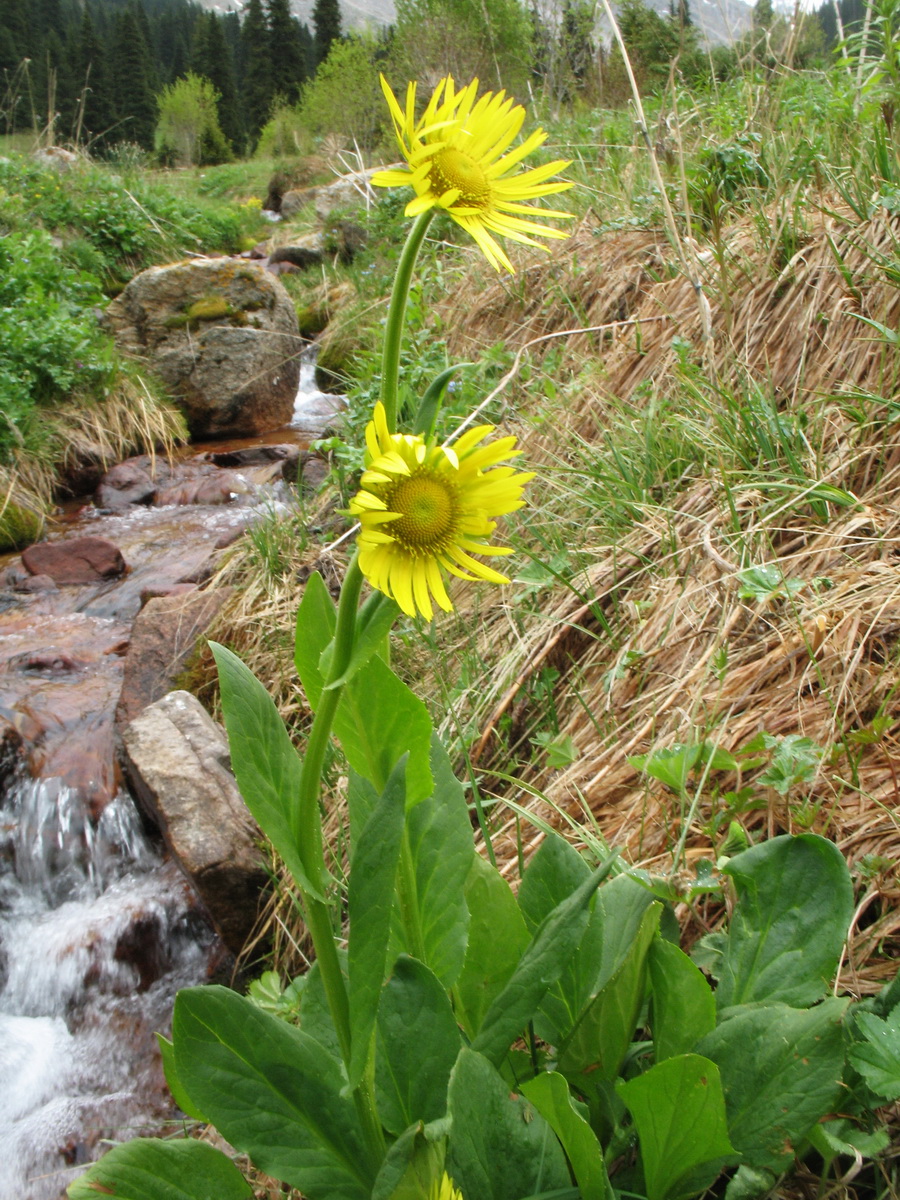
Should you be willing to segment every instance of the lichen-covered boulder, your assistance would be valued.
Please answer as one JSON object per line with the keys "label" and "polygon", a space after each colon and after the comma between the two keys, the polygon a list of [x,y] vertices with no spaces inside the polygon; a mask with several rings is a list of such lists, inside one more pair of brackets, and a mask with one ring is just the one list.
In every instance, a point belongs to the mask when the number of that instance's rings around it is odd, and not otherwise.
{"label": "lichen-covered boulder", "polygon": [[301,343],[294,304],[279,281],[254,262],[219,258],[193,260],[149,269],[137,275],[107,309],[107,322],[122,350],[143,358],[163,381],[185,416],[192,438],[263,433],[290,423],[299,377]]}

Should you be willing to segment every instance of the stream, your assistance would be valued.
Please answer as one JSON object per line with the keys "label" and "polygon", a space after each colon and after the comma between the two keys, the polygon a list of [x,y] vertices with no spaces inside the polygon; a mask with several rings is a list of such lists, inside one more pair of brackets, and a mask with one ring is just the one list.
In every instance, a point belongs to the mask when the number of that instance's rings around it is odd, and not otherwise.
{"label": "stream", "polygon": [[106,538],[120,549],[130,570],[115,581],[33,589],[18,556],[0,557],[0,1163],[0,1200],[59,1200],[72,1180],[104,1151],[104,1143],[179,1128],[178,1113],[165,1087],[154,1033],[168,1033],[176,990],[215,978],[227,983],[230,961],[192,888],[126,790],[117,761],[115,717],[132,623],[147,595],[163,594],[184,579],[203,579],[211,558],[260,516],[293,502],[278,462],[244,467],[218,464],[214,457],[263,445],[304,447],[333,416],[340,399],[316,391],[312,359],[303,364],[293,424],[258,439],[188,447],[160,504],[102,512],[86,501],[71,506],[47,536],[52,543],[88,535]]}

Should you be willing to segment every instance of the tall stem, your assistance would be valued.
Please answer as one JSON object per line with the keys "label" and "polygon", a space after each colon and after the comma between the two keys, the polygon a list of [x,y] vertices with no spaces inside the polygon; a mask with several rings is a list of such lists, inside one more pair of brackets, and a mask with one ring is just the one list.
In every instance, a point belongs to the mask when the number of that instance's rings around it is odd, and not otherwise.
{"label": "tall stem", "polygon": [[381,399],[384,406],[389,432],[396,432],[398,412],[398,392],[400,352],[407,304],[414,266],[434,211],[430,209],[418,216],[411,229],[400,256],[394,281],[385,331],[382,362]]}
{"label": "tall stem", "polygon": [[[363,577],[358,565],[358,552],[349,564],[342,587],[338,611],[332,660],[310,733],[304,759],[294,826],[298,849],[310,882],[321,892],[326,878],[319,799],[324,762],[332,727],[342,690],[342,686],[332,686],[345,672],[353,652],[356,635],[359,599]],[[329,1008],[345,1064],[349,1065],[351,1053],[351,1033],[349,999],[337,952],[329,906],[301,890],[307,925],[313,944]],[[386,1151],[382,1128],[378,1118],[370,1080],[364,1079],[352,1096],[366,1142],[373,1173],[377,1171]]]}

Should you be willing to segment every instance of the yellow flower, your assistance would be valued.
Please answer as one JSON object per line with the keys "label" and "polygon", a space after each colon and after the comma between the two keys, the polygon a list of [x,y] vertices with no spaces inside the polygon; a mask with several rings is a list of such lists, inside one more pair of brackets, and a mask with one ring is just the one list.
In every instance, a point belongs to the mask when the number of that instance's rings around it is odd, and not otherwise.
{"label": "yellow flower", "polygon": [[445,612],[452,609],[442,576],[443,569],[461,578],[507,584],[508,578],[470,556],[476,554],[485,556],[510,554],[512,549],[485,544],[497,526],[491,518],[512,512],[523,506],[522,488],[533,476],[496,464],[517,454],[514,437],[502,438],[486,445],[480,445],[493,426],[481,426],[465,432],[451,445],[440,446],[417,435],[389,433],[383,405],[379,401],[366,431],[366,455],[360,490],[350,502],[349,512],[360,521],[359,566],[371,585],[391,597],[410,617],[419,612],[429,621],[433,615],[432,598]]}
{"label": "yellow flower", "polygon": [[510,261],[491,233],[496,233],[530,245],[541,246],[533,237],[564,238],[567,232],[525,220],[521,216],[569,218],[573,214],[538,208],[522,203],[568,189],[572,181],[547,181],[570,162],[558,160],[530,170],[517,171],[519,164],[545,141],[547,135],[540,127],[513,150],[509,150],[523,125],[525,110],[502,92],[485,94],[476,100],[478,79],[458,92],[451,76],[440,81],[419,121],[415,116],[416,84],[409,83],[404,112],[383,76],[380,81],[392,115],[396,136],[410,168],[390,169],[375,173],[371,182],[384,187],[411,185],[418,195],[407,205],[406,214],[413,217],[435,206],[443,209],[472,236],[494,267],[514,271]]}
{"label": "yellow flower", "polygon": [[463,1200],[462,1192],[458,1189],[454,1187],[453,1183],[449,1176],[445,1172],[440,1181],[433,1184],[429,1195],[429,1200]]}

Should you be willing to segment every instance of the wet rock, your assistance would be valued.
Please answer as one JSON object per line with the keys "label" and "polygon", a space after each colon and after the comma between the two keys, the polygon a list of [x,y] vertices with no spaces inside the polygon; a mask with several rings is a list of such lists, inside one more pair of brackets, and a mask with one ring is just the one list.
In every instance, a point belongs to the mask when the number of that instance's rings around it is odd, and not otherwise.
{"label": "wet rock", "polygon": [[54,592],[59,590],[56,583],[51,576],[46,574],[30,575],[25,575],[17,573],[12,583],[13,590],[19,593],[31,593]]}
{"label": "wet rock", "polygon": [[94,502],[100,507],[111,509],[122,509],[134,504],[152,504],[157,491],[157,483],[139,461],[132,459],[123,462],[115,466],[103,476],[97,489]]}
{"label": "wet rock", "polygon": [[209,460],[221,467],[234,468],[241,468],[257,466],[277,461],[282,461],[298,454],[298,447],[288,444],[274,444],[268,445],[250,446],[231,451],[214,452],[209,455]]}
{"label": "wet rock", "polygon": [[146,358],[165,384],[185,416],[193,438],[262,433],[289,423],[298,382],[300,345],[295,308],[286,290],[259,263],[226,259],[204,259],[151,268],[137,275],[107,309],[106,321],[123,351]]}
{"label": "wet rock", "polygon": [[282,246],[272,252],[269,258],[270,266],[277,264],[290,264],[302,270],[319,265],[322,261],[322,251],[320,235],[315,234],[306,240],[306,244],[299,242],[295,244]]}
{"label": "wet rock", "polygon": [[4,717],[0,715],[0,788],[5,787],[12,778],[21,768],[24,762],[24,751],[22,735],[12,723]]}
{"label": "wet rock", "polygon": [[300,473],[299,484],[302,491],[306,493],[316,493],[324,486],[330,471],[329,464],[322,458],[317,455],[309,455],[306,460]]}
{"label": "wet rock", "polygon": [[155,500],[159,507],[173,505],[179,506],[194,505],[216,506],[230,503],[235,495],[245,493],[248,488],[234,477],[225,473],[217,473],[215,477],[186,479],[179,483],[159,491]]}
{"label": "wet rock", "polygon": [[258,846],[261,836],[245,805],[228,767],[228,747],[224,732],[208,715],[198,700],[188,693],[174,691],[150,706],[123,730],[127,772],[137,795],[157,823],[174,858],[193,881],[223,941],[232,951],[240,952],[255,923],[260,894],[267,881]]}
{"label": "wet rock", "polygon": [[218,589],[210,592],[192,591],[188,593],[162,596],[149,599],[135,619],[129,647],[125,658],[123,684],[116,715],[119,725],[127,724],[140,714],[146,707],[166,694],[187,663],[201,637],[230,595],[230,589]]}
{"label": "wet rock", "polygon": [[32,575],[47,575],[58,584],[94,584],[117,578],[124,574],[128,569],[120,550],[111,542],[102,538],[87,536],[58,541],[38,543],[27,548],[22,555],[22,562]]}
{"label": "wet rock", "polygon": [[154,912],[139,913],[117,938],[113,956],[116,962],[127,964],[136,971],[138,979],[136,990],[141,993],[146,991],[165,974],[172,964],[166,942],[166,931],[158,913]]}

